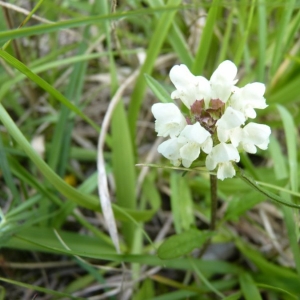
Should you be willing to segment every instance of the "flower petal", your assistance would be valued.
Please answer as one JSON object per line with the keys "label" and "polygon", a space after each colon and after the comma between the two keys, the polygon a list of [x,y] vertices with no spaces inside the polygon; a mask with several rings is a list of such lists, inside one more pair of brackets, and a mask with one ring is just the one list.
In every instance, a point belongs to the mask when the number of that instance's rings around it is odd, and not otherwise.
{"label": "flower petal", "polygon": [[227,107],[226,111],[225,112],[221,118],[217,121],[216,126],[219,126],[225,129],[232,129],[241,125],[244,124],[245,120],[245,116],[241,112],[236,110],[231,107]]}
{"label": "flower petal", "polygon": [[218,169],[217,174],[217,178],[221,180],[224,180],[226,178],[231,178],[235,176],[236,172],[231,162],[227,162],[223,163],[220,163]]}
{"label": "flower petal", "polygon": [[157,103],[152,106],[152,113],[156,119],[155,126],[155,131],[159,134],[157,135],[165,137],[169,135],[172,138],[178,136],[183,129],[187,124],[185,119],[176,105],[172,103]]}
{"label": "flower petal", "polygon": [[170,78],[176,89],[171,95],[171,99],[179,99],[190,109],[191,105],[197,100],[201,100],[204,99],[206,104],[210,101],[210,86],[209,81],[205,78],[201,76],[194,76],[185,65],[176,65],[171,69],[170,74]]}
{"label": "flower petal", "polygon": [[165,141],[158,146],[158,152],[162,154],[163,156],[172,161],[176,161],[180,159],[180,155],[179,150],[182,145],[182,144],[179,143],[177,138],[172,138],[166,141]]}
{"label": "flower petal", "polygon": [[233,87],[236,82],[234,79],[237,73],[237,69],[234,63],[228,60],[227,60],[223,62],[222,62],[215,71],[212,75],[210,79],[211,89],[211,95],[212,99],[219,99],[223,102],[226,103],[233,90]]}
{"label": "flower petal", "polygon": [[237,149],[231,144],[219,143],[221,144],[216,145],[208,155],[206,159],[206,166],[209,170],[213,170],[219,163],[224,163],[229,161],[233,161],[238,162],[240,159],[240,157]]}
{"label": "flower petal", "polygon": [[251,122],[246,125],[242,130],[243,131],[242,138],[241,142],[244,150],[247,152],[252,153],[256,153],[256,149],[255,145],[261,149],[266,150],[268,146],[269,142],[269,137],[271,133],[271,130],[269,126],[263,124],[259,124]]}
{"label": "flower petal", "polygon": [[182,131],[180,135],[180,136],[185,138],[189,141],[201,144],[211,135],[207,130],[200,125],[200,123],[196,122],[195,124],[191,125],[186,125],[184,129]]}
{"label": "flower petal", "polygon": [[183,160],[188,160],[193,161],[197,159],[200,153],[200,145],[196,143],[193,142],[189,142],[180,148],[180,155]]}
{"label": "flower petal", "polygon": [[263,109],[267,107],[265,98],[263,96],[265,89],[265,85],[261,83],[255,82],[254,83],[248,84],[242,88],[235,90],[231,98],[230,103],[233,108],[242,112],[248,118],[256,118],[256,113],[253,108]]}
{"label": "flower petal", "polygon": [[204,152],[207,154],[209,154],[211,151],[213,147],[213,141],[211,137],[208,137],[205,142],[201,144],[201,148],[203,151]]}

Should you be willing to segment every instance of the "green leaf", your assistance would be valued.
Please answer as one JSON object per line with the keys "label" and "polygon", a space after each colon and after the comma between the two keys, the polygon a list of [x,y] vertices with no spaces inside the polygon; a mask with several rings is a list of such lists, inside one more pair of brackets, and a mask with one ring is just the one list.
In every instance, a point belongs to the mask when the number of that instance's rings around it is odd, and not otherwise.
{"label": "green leaf", "polygon": [[192,70],[193,73],[201,74],[203,70],[205,62],[206,62],[210,47],[213,34],[214,27],[216,23],[217,12],[218,12],[220,5],[220,0],[214,0],[212,3],[206,19],[205,26],[203,30],[201,39],[196,55],[194,63]]}
{"label": "green leaf", "polygon": [[13,285],[14,285],[26,288],[29,290],[33,290],[45,293],[46,294],[58,297],[67,297],[68,299],[83,300],[86,298],[77,297],[74,297],[69,294],[59,292],[45,288],[39,286],[35,286],[30,284],[28,284],[21,282],[9,279],[6,279],[2,277],[0,277],[0,281],[12,284]]}
{"label": "green leaf", "polygon": [[241,299],[242,292],[241,294],[241,292],[237,292],[237,293],[231,295],[227,297],[223,298],[223,300],[237,300]]}
{"label": "green leaf", "polygon": [[243,294],[246,300],[262,300],[260,293],[255,284],[255,283],[250,275],[246,273],[242,273],[239,277],[240,281],[241,289],[242,287]]}
{"label": "green leaf", "polygon": [[193,203],[193,201],[190,189],[188,183],[188,179],[180,174],[175,172],[171,172],[171,203],[174,222],[176,233],[180,233],[183,231],[187,230],[195,225]]}
{"label": "green leaf", "polygon": [[5,51],[1,49],[0,50],[0,57],[1,57],[9,64],[18,70],[38,85],[54,97],[61,102],[67,107],[81,117],[88,123],[97,131],[100,131],[98,125],[83,113],[82,112],[79,108],[72,103],[66,98],[56,89],[52,87],[52,86],[39,76],[33,73],[28,67]]}
{"label": "green leaf", "polygon": [[151,89],[155,95],[161,102],[166,103],[173,102],[171,98],[169,93],[165,90],[159,82],[149,75],[148,74],[144,74],[145,77],[148,85]]}
{"label": "green leaf", "polygon": [[297,153],[298,155],[297,146],[297,133],[295,125],[292,116],[286,108],[280,105],[277,105],[278,110],[282,119],[286,138],[286,142],[288,153],[288,158],[290,173],[290,181],[291,187],[294,192],[298,191],[298,166]]}
{"label": "green leaf", "polygon": [[254,188],[259,192],[265,195],[266,196],[271,200],[283,205],[293,208],[300,209],[300,205],[295,204],[291,202],[284,201],[282,198],[275,194],[259,186],[258,185],[255,180],[245,175],[242,171],[238,171],[237,174],[238,178],[239,177],[245,182]]}
{"label": "green leaf", "polygon": [[167,239],[159,248],[157,253],[160,259],[171,259],[176,258],[189,253],[194,249],[200,247],[212,236],[212,232],[203,232],[193,229],[185,232],[177,235],[174,235]]}
{"label": "green leaf", "polygon": [[[136,81],[135,87],[131,95],[128,113],[129,126],[132,140],[134,142],[135,135],[136,129],[136,123],[140,108],[146,89],[146,83],[143,74],[152,72],[155,62],[155,61],[166,38],[175,16],[176,12],[177,11],[171,10],[170,11],[163,13],[156,24],[150,41],[147,48],[147,54],[146,59],[141,69],[140,74]],[[168,8],[175,5],[179,5],[181,2],[181,0],[170,0],[162,7]]]}

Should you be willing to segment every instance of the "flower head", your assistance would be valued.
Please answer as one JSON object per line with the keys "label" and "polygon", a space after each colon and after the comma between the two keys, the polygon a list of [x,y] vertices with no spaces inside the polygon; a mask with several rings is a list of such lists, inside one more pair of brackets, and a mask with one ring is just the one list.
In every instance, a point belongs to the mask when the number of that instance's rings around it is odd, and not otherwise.
{"label": "flower head", "polygon": [[170,78],[176,89],[170,96],[174,99],[180,99],[189,110],[189,115],[184,116],[175,104],[153,104],[152,113],[156,119],[155,128],[157,135],[171,138],[159,145],[158,152],[170,160],[173,165],[177,166],[181,164],[188,169],[193,163],[206,155],[200,155],[201,151],[207,155],[205,162],[206,168],[210,171],[217,170],[217,177],[222,180],[236,175],[234,164],[240,160],[239,151],[244,151],[255,154],[258,148],[264,150],[268,147],[271,131],[269,126],[251,122],[247,124],[247,119],[256,117],[255,109],[263,109],[267,107],[264,96],[265,88],[264,84],[255,82],[241,88],[235,87],[237,70],[233,62],[226,60],[219,65],[209,80],[201,76],[194,76],[185,65],[175,65],[170,72]]}

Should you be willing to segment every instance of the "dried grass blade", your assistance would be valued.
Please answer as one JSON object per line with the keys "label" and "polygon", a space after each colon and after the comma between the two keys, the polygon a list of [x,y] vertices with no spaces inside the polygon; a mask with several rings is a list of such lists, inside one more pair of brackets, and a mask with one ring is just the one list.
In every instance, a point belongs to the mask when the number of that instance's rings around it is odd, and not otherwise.
{"label": "dried grass blade", "polygon": [[107,132],[113,112],[116,106],[120,100],[123,93],[128,86],[135,80],[139,73],[139,69],[138,69],[130,76],[129,76],[119,88],[112,99],[110,103],[102,123],[102,129],[99,136],[98,145],[97,157],[98,179],[98,191],[100,199],[100,203],[105,221],[106,221],[107,229],[116,249],[117,253],[120,253],[120,248],[116,223],[112,208],[108,186],[107,178],[105,168],[105,164],[103,152],[104,145]]}

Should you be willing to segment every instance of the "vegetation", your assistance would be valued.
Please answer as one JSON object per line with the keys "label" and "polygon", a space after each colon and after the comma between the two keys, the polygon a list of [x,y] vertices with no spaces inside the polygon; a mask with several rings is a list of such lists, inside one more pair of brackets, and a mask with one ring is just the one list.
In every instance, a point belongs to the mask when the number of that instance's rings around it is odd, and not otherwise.
{"label": "vegetation", "polygon": [[[197,299],[299,299],[300,292],[299,211],[299,139],[300,63],[299,36],[300,18],[299,3],[294,0],[189,1],[171,0],[83,1],[75,0],[53,1],[30,1],[13,0],[1,3],[0,30],[0,102],[0,242],[1,254],[0,299],[132,299],[136,300]],[[268,149],[253,155],[242,154],[240,164],[241,172],[238,177],[218,182],[216,228],[210,232],[211,199],[209,173],[203,168],[186,169],[174,167],[156,151],[163,138],[156,136],[151,106],[155,103],[172,101],[169,94],[175,89],[169,79],[169,70],[176,64],[185,64],[195,74],[209,78],[218,65],[227,58],[238,66],[238,86],[257,81],[266,84],[267,108],[258,112],[256,122],[270,125],[272,132]],[[291,207],[273,201],[288,202]]]}

